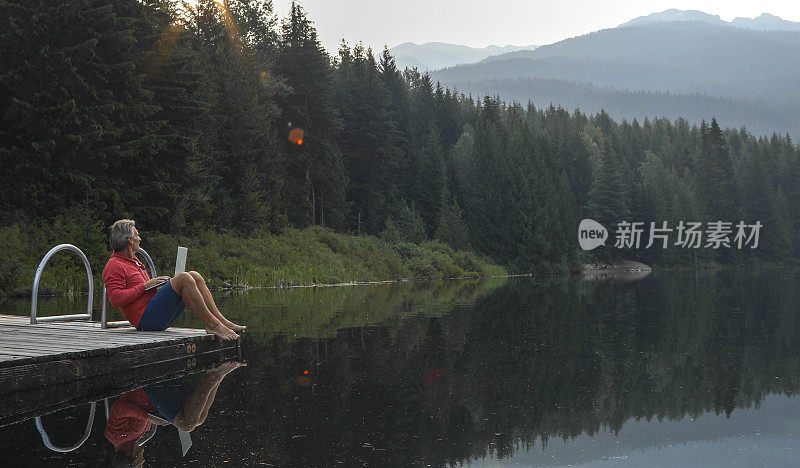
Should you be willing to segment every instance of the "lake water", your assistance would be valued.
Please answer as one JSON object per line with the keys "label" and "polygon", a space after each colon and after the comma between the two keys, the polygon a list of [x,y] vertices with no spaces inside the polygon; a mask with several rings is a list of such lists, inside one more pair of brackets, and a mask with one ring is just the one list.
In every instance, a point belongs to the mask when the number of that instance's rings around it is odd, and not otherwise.
{"label": "lake water", "polygon": [[[219,384],[204,422],[191,432],[192,446],[183,458],[177,428],[161,427],[143,447],[145,466],[506,466],[730,466],[798,466],[800,459],[800,333],[798,271],[777,269],[754,271],[657,272],[640,278],[593,279],[527,277],[217,293],[219,307],[232,319],[250,326],[243,338],[243,357],[248,365],[231,371]],[[47,450],[32,420],[0,428],[0,465],[105,466],[115,461],[115,448],[105,437],[106,414],[98,409],[92,434],[80,448],[67,454]],[[42,419],[54,443],[68,446],[79,439],[86,423],[88,404],[47,415]],[[44,301],[43,312],[85,309],[84,298]],[[219,376],[200,372],[179,382],[189,394]],[[7,302],[3,311],[26,314],[29,302]],[[199,323],[188,314],[176,325],[198,327]]]}

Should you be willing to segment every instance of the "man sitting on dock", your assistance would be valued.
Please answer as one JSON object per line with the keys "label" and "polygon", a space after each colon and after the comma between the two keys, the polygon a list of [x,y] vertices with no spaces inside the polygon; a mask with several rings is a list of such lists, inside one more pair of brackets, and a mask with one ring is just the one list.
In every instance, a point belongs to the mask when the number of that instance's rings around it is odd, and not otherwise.
{"label": "man sitting on dock", "polygon": [[[139,250],[141,238],[133,220],[123,219],[115,222],[110,229],[110,244],[113,252],[102,274],[111,304],[120,309],[127,320],[139,330],[154,331],[163,331],[175,322],[187,305],[205,324],[206,333],[214,334],[225,340],[239,339],[237,332],[243,331],[246,327],[235,324],[224,317],[218,309],[202,276],[195,271],[178,273],[175,277],[162,276],[151,279],[144,266],[135,255]],[[159,289],[153,288],[161,283],[165,283]]]}

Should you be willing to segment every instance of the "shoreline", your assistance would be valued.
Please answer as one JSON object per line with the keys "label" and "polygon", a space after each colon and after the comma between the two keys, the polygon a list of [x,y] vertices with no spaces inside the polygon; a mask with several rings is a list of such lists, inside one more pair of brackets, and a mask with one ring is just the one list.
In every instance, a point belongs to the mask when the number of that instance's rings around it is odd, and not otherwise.
{"label": "shoreline", "polygon": [[[559,273],[553,272],[548,274],[534,273],[527,273],[500,275],[470,276],[447,277],[441,278],[406,278],[387,280],[363,281],[358,281],[335,283],[298,284],[282,285],[260,286],[248,286],[240,285],[229,287],[221,286],[210,287],[209,289],[213,291],[244,291],[264,289],[288,289],[359,286],[386,284],[421,282],[469,280],[479,280],[497,278],[531,277],[538,276],[565,276]],[[46,291],[40,291],[39,296],[41,298],[78,297],[87,295],[87,291],[73,292],[60,292],[54,293]],[[6,299],[22,300],[26,299],[30,300],[30,290],[26,293],[11,295],[7,295]],[[575,277],[580,276],[575,274],[569,274],[568,276]]]}
{"label": "shoreline", "polygon": [[[328,283],[293,284],[291,281],[286,284],[270,285],[247,285],[213,286],[209,289],[213,291],[245,291],[263,289],[273,289],[324,288],[419,282],[436,281],[478,280],[496,278],[537,277],[572,277],[586,280],[587,277],[608,275],[613,276],[644,273],[649,274],[656,271],[719,270],[731,268],[756,270],[763,268],[796,268],[800,265],[794,265],[776,262],[764,264],[739,265],[707,264],[696,267],[688,265],[660,266],[653,267],[636,261],[625,261],[618,264],[602,264],[597,261],[597,267],[593,268],[588,264],[582,263],[578,269],[571,270],[566,274],[559,271],[519,273],[514,274],[496,275],[461,276],[434,278],[417,277],[381,280]],[[39,291],[39,298],[52,298],[86,296],[88,291]],[[31,299],[31,290],[19,293],[0,296],[0,302],[7,299],[18,300]]]}
{"label": "shoreline", "polygon": [[[360,286],[370,285],[435,281],[477,280],[496,278],[530,277],[536,275],[532,273],[527,273],[523,274],[494,275],[476,276],[466,276],[435,278],[406,278],[387,280],[363,281],[358,281],[334,283],[295,284],[262,286],[236,285],[230,287],[218,286],[208,288],[213,291],[245,291],[263,289],[293,289],[304,288]],[[87,291],[82,291],[78,293],[71,292],[60,292],[54,293],[46,291],[40,291],[39,297],[46,298],[53,298],[75,296],[83,296],[87,295]],[[30,299],[31,292],[5,296],[9,299]],[[553,276],[561,276],[554,273]]]}
{"label": "shoreline", "polygon": [[240,290],[263,289],[289,289],[300,288],[333,287],[356,286],[368,285],[434,281],[449,281],[474,279],[474,280],[494,278],[505,278],[534,276],[533,272],[523,274],[492,275],[476,276],[465,276],[434,278],[406,278],[387,280],[363,281],[357,281],[337,283],[294,284],[290,285],[262,286],[246,286],[220,287],[214,288],[214,290],[235,291]]}

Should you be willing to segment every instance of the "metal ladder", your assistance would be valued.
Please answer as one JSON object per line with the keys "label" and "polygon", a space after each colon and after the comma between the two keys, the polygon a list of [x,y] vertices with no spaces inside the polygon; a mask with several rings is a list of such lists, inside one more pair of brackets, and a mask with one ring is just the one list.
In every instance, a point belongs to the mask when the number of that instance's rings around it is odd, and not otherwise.
{"label": "metal ladder", "polygon": [[[65,447],[55,446],[51,441],[42,423],[42,416],[35,417],[35,425],[42,438],[44,445],[49,449],[55,452],[61,453],[65,453],[73,451],[81,447],[89,437],[93,428],[95,417],[97,401],[89,402],[90,406],[88,421],[83,434],[79,440],[71,446]],[[154,424],[149,434],[145,435],[138,443],[140,447],[155,435],[156,424]],[[106,420],[110,419],[110,398],[103,399]]]}
{"label": "metal ladder", "polygon": [[[50,450],[61,453],[66,453],[78,449],[87,440],[92,430],[95,417],[96,403],[91,401],[88,421],[83,436],[76,443],[68,447],[59,447],[54,445],[51,441],[43,426],[41,416],[37,416],[35,419],[35,425],[43,440],[44,445]],[[107,417],[108,419],[108,410],[106,410]],[[106,400],[106,406],[108,403],[106,398]]]}
{"label": "metal ladder", "polygon": [[[61,244],[52,248],[42,259],[36,271],[33,283],[31,297],[31,324],[60,321],[91,320],[92,316],[94,286],[93,281],[93,273],[87,257],[79,248],[71,244]],[[82,260],[86,270],[89,285],[88,288],[88,299],[87,312],[84,314],[76,314],[41,317],[37,317],[38,303],[38,295],[39,285],[43,271],[47,263],[53,255],[62,250],[69,250],[76,253]],[[105,286],[103,289],[101,315],[101,329],[125,326],[130,326],[129,321],[123,321],[107,322],[107,292]],[[144,257],[150,272],[151,278],[155,278],[157,275],[153,261],[149,255],[145,250],[140,248],[139,251]]]}

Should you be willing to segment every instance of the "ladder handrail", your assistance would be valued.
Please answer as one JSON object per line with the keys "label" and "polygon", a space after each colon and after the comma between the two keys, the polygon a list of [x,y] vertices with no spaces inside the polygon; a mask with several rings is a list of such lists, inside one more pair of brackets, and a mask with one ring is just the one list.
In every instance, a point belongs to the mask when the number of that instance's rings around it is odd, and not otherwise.
{"label": "ladder handrail", "polygon": [[149,268],[149,273],[150,271],[151,278],[153,278],[157,277],[157,274],[155,266],[153,261],[149,254],[146,251],[146,250],[140,247],[138,253],[141,253],[143,255],[146,262]]}
{"label": "ladder handrail", "polygon": [[[41,322],[59,321],[80,320],[91,320],[92,316],[93,297],[94,287],[92,270],[86,255],[77,247],[71,244],[61,244],[52,248],[43,258],[36,271],[32,289],[31,319],[30,323],[35,324]],[[89,283],[87,314],[79,314],[43,317],[37,318],[38,296],[38,291],[42,273],[47,263],[53,255],[62,250],[69,250],[74,252],[79,255],[85,266]]]}
{"label": "ladder handrail", "polygon": [[86,428],[83,435],[79,441],[72,445],[66,448],[54,446],[44,428],[41,420],[41,416],[37,416],[35,419],[35,425],[43,440],[44,445],[49,449],[56,452],[63,453],[70,452],[80,447],[89,437],[93,426],[95,416],[96,402],[90,402],[90,410]]}
{"label": "ladder handrail", "polygon": [[[107,308],[108,302],[107,295],[107,291],[104,285],[103,290],[101,312],[101,329],[114,328],[114,327],[131,326],[130,322],[126,321],[117,321],[109,322],[107,319]],[[140,247],[139,251],[143,256],[149,268],[151,278],[157,277],[156,269],[153,261],[149,254],[144,249]]]}

